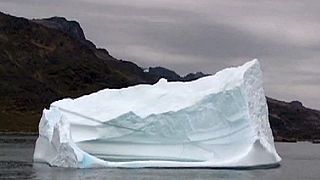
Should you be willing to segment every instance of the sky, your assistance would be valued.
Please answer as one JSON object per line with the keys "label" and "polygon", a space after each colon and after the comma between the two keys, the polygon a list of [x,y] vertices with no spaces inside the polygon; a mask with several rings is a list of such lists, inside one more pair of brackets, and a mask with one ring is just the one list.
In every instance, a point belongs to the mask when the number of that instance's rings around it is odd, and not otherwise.
{"label": "sky", "polygon": [[54,16],[63,16],[70,20],[75,20],[79,22],[84,30],[86,37],[92,41],[99,47],[106,48],[114,57],[135,62],[141,67],[162,66],[172,69],[182,75],[187,73],[200,71],[213,74],[221,69],[232,66],[237,66],[255,58],[259,59],[264,75],[264,86],[267,96],[286,101],[300,100],[305,106],[320,110],[320,2],[316,0],[288,0],[284,1],[274,0],[182,0],[62,0],[0,0],[0,11],[13,15],[31,18],[42,18]]}

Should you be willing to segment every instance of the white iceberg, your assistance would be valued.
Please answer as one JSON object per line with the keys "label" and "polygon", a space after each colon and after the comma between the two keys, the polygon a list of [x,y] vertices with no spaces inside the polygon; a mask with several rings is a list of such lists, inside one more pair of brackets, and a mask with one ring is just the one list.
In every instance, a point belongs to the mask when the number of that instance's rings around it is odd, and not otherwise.
{"label": "white iceberg", "polygon": [[49,110],[44,110],[39,126],[39,137],[36,143],[34,154],[34,161],[47,163],[53,166],[82,168],[105,167],[122,167],[126,168],[149,167],[218,167],[233,168],[277,165],[281,159],[276,151],[272,134],[268,120],[268,111],[264,91],[262,85],[262,74],[258,60],[253,60],[239,67],[225,69],[212,76],[208,76],[191,82],[168,82],[164,79],[153,85],[139,85],[121,89],[106,89],[74,99],[65,99],[52,103]]}

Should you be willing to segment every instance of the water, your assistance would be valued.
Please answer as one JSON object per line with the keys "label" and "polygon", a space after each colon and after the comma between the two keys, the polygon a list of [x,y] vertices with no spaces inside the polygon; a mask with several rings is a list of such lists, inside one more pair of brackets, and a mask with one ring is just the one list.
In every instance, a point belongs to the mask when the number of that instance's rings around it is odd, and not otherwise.
{"label": "water", "polygon": [[280,167],[271,169],[241,170],[229,170],[207,169],[119,169],[115,168],[99,169],[74,169],[54,168],[44,164],[33,164],[32,161],[33,150],[36,136],[0,135],[0,179],[35,179],[44,180],[49,179],[58,180],[95,179],[119,179],[123,180],[146,179],[181,179],[185,180],[190,179],[224,179],[247,180],[253,179],[266,180],[272,179],[291,180],[301,180],[309,179],[320,180],[320,144],[313,144],[305,142],[301,143],[276,143],[277,149],[283,160]]}

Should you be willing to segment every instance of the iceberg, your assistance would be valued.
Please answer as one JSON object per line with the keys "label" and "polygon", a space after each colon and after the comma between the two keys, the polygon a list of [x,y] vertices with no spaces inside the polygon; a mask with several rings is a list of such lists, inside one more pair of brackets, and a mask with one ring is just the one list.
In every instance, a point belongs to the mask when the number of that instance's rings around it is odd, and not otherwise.
{"label": "iceberg", "polygon": [[214,75],[205,77],[189,82],[168,82],[164,79],[160,79],[156,84],[152,85],[143,84],[120,89],[106,89],[74,99],[67,98],[52,103],[49,109],[44,109],[39,125],[39,136],[36,143],[34,153],[34,162],[46,163],[52,166],[80,168],[110,167],[131,168],[154,167],[195,167],[230,168],[268,166],[278,165],[281,159],[276,151],[273,138],[268,119],[268,110],[262,82],[262,74],[258,60],[253,60],[238,67],[228,68],[218,72]]}

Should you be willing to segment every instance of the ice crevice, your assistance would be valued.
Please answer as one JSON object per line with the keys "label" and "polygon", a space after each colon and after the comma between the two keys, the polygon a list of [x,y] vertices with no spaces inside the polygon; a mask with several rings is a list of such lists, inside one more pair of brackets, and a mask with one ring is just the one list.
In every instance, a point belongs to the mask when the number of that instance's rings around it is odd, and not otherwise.
{"label": "ice crevice", "polygon": [[227,68],[213,75],[189,82],[168,82],[164,79],[153,85],[139,85],[121,89],[106,89],[74,99],[67,98],[52,103],[49,109],[44,109],[39,125],[39,137],[36,143],[34,154],[34,161],[47,163],[52,166],[82,168],[109,167],[123,167],[127,168],[148,167],[225,167],[229,168],[246,167],[252,167],[278,164],[281,159],[276,151],[273,138],[268,119],[268,109],[263,89],[262,74],[258,60],[253,60],[239,67]]}

